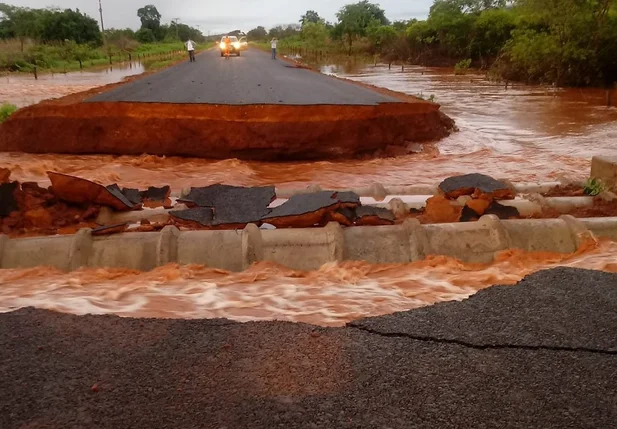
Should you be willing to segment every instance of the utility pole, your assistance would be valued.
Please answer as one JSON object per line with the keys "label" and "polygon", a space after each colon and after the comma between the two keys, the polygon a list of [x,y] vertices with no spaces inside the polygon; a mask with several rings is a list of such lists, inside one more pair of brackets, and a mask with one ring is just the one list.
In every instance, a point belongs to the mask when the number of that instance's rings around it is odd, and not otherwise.
{"label": "utility pole", "polygon": [[101,26],[103,42],[104,47],[106,47],[107,46],[105,32],[103,16],[102,1],[103,0],[99,0],[99,10],[100,14]]}
{"label": "utility pole", "polygon": [[174,21],[176,29],[176,36],[177,40],[180,40],[179,35],[179,33],[178,22],[180,18],[175,18],[171,21]]}
{"label": "utility pole", "polygon": [[105,32],[103,17],[103,12],[101,0],[99,0],[99,8],[101,24],[101,29],[103,34],[103,38],[105,38],[104,32]]}

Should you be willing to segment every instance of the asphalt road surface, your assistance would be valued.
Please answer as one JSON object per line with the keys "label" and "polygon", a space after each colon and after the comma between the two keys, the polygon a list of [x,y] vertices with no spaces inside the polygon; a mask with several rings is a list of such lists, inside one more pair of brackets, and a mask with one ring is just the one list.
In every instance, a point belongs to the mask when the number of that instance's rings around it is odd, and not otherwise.
{"label": "asphalt road surface", "polygon": [[315,105],[324,104],[373,105],[384,102],[398,102],[401,101],[357,85],[304,69],[298,68],[283,60],[272,60],[269,54],[253,49],[242,52],[240,57],[221,58],[218,50],[210,50],[197,56],[197,61],[191,64],[188,60],[175,66],[96,96],[87,101],[161,102],[174,103],[195,103],[240,105],[257,104]]}
{"label": "asphalt road surface", "polygon": [[121,318],[112,316],[73,316],[28,308],[0,315],[0,428],[198,428],[257,429],[286,428],[428,429],[493,428],[611,428],[617,420],[617,339],[617,274],[561,268],[538,273],[513,286],[491,287],[466,301],[441,304],[417,310],[360,321],[345,328],[318,328],[303,324],[275,322],[242,324],[224,320],[166,320]]}

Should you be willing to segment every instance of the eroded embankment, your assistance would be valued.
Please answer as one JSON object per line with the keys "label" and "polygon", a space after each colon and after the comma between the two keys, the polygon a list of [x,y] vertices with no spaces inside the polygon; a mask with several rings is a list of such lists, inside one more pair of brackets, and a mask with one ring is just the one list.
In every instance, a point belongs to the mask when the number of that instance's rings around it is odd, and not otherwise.
{"label": "eroded embankment", "polygon": [[401,152],[409,143],[436,140],[448,135],[453,126],[453,121],[439,111],[439,105],[426,102],[409,103],[386,103],[374,106],[319,105],[309,106],[286,106],[264,105],[237,106],[156,103],[81,103],[64,105],[42,104],[22,109],[0,127],[0,150],[34,153],[96,154],[188,156],[218,159],[232,158],[264,160],[315,159],[333,159]]}

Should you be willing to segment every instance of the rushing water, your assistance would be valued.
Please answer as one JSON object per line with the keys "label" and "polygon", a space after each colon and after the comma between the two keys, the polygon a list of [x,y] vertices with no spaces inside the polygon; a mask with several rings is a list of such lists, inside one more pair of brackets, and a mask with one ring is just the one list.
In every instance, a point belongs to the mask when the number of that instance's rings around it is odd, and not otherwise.
{"label": "rushing water", "polygon": [[35,80],[33,75],[16,74],[0,75],[0,104],[5,102],[21,107],[37,103],[43,100],[60,97],[77,92],[85,91],[98,86],[119,82],[130,76],[143,73],[145,70],[142,64],[137,62],[123,64],[96,71],[89,70],[76,72],[60,73],[43,73]]}
{"label": "rushing water", "polygon": [[224,317],[241,321],[256,320],[290,320],[329,326],[338,326],[357,318],[405,310],[442,301],[463,299],[481,289],[496,284],[513,284],[530,272],[561,265],[617,272],[615,257],[617,243],[603,241],[597,244],[589,243],[585,250],[573,255],[508,251],[503,253],[490,265],[464,264],[447,257],[430,257],[424,261],[402,265],[375,265],[362,262],[331,263],[313,272],[297,272],[268,263],[260,263],[241,273],[229,273],[197,266],[166,265],[147,273],[115,269],[86,269],[67,274],[45,267],[23,270],[0,270],[0,312],[26,306],[33,306],[78,314],[115,314],[138,317],[191,318]]}
{"label": "rushing water", "polygon": [[[562,175],[583,179],[588,173],[590,157],[595,154],[617,155],[617,109],[605,107],[605,92],[592,89],[557,89],[517,85],[507,88],[487,81],[480,75],[455,76],[448,71],[415,67],[400,71],[381,66],[350,69],[330,65],[324,71],[352,79],[427,98],[433,95],[444,111],[455,119],[460,130],[423,154],[369,161],[269,163],[247,162],[237,160],[215,161],[147,156],[135,157],[0,154],[0,166],[12,168],[14,179],[46,182],[45,171],[52,170],[77,175],[106,183],[117,182],[125,186],[139,186],[169,184],[175,189],[220,182],[242,185],[275,184],[294,188],[316,182],[328,187],[360,186],[378,182],[386,184],[431,184],[456,173],[481,172],[518,181],[555,179]],[[506,252],[491,265],[469,265],[447,258],[435,257],[413,264],[384,266],[359,263],[329,264],[314,272],[297,272],[268,264],[260,264],[242,273],[228,273],[196,266],[165,266],[148,273],[107,269],[87,269],[67,274],[45,267],[26,270],[0,270],[0,311],[29,305],[77,313],[114,313],[126,316],[169,317],[227,317],[239,320],[270,319],[294,320],[326,325],[339,325],[354,318],[408,309],[445,300],[461,299],[485,287],[495,284],[512,284],[530,272],[559,265],[565,265],[617,272],[614,256],[617,244],[603,241],[594,243],[575,255],[534,254],[515,251]],[[0,101],[7,92],[6,87],[0,86]]]}

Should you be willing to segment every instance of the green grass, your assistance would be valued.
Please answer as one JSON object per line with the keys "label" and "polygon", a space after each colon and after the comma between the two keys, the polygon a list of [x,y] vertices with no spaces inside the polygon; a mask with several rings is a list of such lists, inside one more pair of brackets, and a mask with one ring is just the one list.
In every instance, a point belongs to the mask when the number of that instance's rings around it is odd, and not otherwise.
{"label": "green grass", "polygon": [[151,59],[147,59],[142,62],[146,71],[154,71],[159,70],[174,64],[183,59],[186,59],[188,62],[188,54],[184,52],[175,53],[168,57],[163,58],[156,56]]}
{"label": "green grass", "polygon": [[593,178],[589,178],[584,185],[584,194],[591,196],[596,196],[603,192],[607,189],[606,185],[599,179]]}
{"label": "green grass", "polygon": [[112,65],[127,62],[130,58],[134,61],[140,61],[151,64],[158,63],[159,67],[163,63],[172,61],[175,56],[184,51],[184,45],[180,42],[145,44],[132,45],[130,52],[122,51],[115,47],[99,47],[95,48],[84,46],[78,47],[82,59],[81,63],[76,59],[74,54],[67,52],[66,45],[27,45],[22,54],[20,44],[8,41],[0,44],[0,72],[16,72],[33,73],[34,69],[41,73],[50,72],[68,72],[82,69],[107,67],[110,63],[110,53]]}
{"label": "green grass", "polygon": [[1,123],[7,120],[14,112],[18,110],[18,109],[15,105],[7,103],[0,105],[0,123]]}

